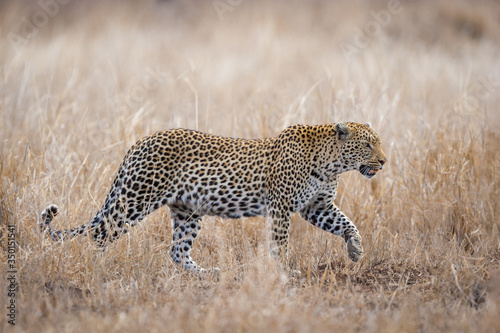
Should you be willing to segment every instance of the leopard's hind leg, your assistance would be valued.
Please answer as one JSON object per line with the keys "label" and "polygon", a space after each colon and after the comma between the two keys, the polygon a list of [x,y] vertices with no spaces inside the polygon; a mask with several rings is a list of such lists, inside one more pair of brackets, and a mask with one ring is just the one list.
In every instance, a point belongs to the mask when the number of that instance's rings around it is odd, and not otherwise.
{"label": "leopard's hind leg", "polygon": [[[198,265],[191,257],[191,252],[194,240],[196,239],[201,229],[201,223],[202,217],[191,212],[181,211],[171,207],[171,214],[173,234],[173,239],[170,250],[170,254],[175,263],[179,264],[187,271],[195,273],[206,273],[207,270]],[[218,273],[219,269],[217,268],[213,268],[209,270],[216,274]]]}

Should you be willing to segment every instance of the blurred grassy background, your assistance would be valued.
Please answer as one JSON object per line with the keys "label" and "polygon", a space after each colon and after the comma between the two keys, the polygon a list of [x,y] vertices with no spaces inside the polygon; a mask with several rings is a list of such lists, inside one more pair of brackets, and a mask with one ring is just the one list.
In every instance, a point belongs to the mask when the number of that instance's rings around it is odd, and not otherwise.
{"label": "blurred grassy background", "polygon": [[[17,331],[256,331],[295,332],[326,331],[408,332],[421,331],[500,332],[497,316],[500,306],[499,138],[500,122],[500,3],[496,1],[180,1],[44,1],[0,1],[0,177],[1,263],[6,270],[6,225],[16,225],[18,283]],[[343,176],[337,204],[359,226],[366,254],[358,264],[349,262],[343,241],[293,216],[290,264],[304,273],[301,279],[291,280],[276,270],[276,264],[267,258],[263,238],[266,229],[262,218],[230,221],[207,217],[193,255],[201,265],[221,267],[220,279],[200,279],[179,270],[167,256],[171,235],[168,209],[160,209],[103,253],[97,252],[86,238],[55,245],[39,236],[35,226],[40,212],[52,202],[63,209],[53,226],[59,228],[75,227],[90,220],[101,206],[124,154],[137,139],[156,131],[180,126],[228,136],[253,138],[275,136],[285,127],[294,123],[319,124],[341,121],[369,122],[381,136],[390,162],[371,182],[352,172]],[[0,304],[8,304],[7,291],[0,293]],[[3,328],[11,328],[5,315],[0,320]],[[6,279],[1,279],[2,290],[6,290]]]}

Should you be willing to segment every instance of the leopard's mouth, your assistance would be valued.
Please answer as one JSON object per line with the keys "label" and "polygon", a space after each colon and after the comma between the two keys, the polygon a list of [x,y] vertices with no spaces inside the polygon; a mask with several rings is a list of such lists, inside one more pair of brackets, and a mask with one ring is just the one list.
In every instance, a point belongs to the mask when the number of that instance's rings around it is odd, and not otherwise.
{"label": "leopard's mouth", "polygon": [[359,169],[360,173],[364,176],[369,179],[375,176],[376,174],[380,169],[381,168],[378,168],[366,165],[361,165]]}

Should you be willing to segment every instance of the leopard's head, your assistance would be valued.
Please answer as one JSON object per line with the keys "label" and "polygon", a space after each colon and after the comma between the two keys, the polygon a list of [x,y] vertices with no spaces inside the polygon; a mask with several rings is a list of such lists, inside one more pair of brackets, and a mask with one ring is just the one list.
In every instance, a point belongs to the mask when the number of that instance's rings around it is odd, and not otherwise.
{"label": "leopard's head", "polygon": [[339,123],[335,124],[335,131],[340,144],[341,144],[340,153],[341,161],[347,166],[349,170],[357,170],[367,178],[371,178],[375,176],[377,172],[382,169],[387,160],[387,158],[382,149],[381,145],[381,141],[377,133],[371,128],[369,124],[361,124],[349,122],[347,123]]}

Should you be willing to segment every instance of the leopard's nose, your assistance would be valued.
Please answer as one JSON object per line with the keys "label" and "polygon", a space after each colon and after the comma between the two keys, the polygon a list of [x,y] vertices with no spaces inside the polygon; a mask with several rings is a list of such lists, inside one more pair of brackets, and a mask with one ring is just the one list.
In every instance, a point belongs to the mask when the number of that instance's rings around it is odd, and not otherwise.
{"label": "leopard's nose", "polygon": [[378,160],[379,162],[382,166],[387,162],[387,159],[380,159]]}

